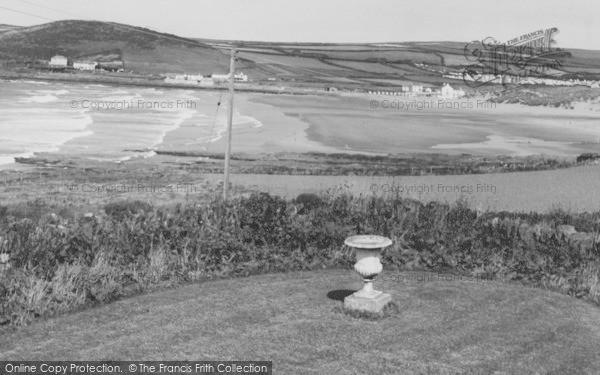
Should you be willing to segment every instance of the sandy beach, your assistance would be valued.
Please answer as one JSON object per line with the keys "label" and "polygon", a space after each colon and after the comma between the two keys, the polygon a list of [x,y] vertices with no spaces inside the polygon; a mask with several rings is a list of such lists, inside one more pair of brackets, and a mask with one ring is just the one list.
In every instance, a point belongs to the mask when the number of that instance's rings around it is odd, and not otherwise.
{"label": "sandy beach", "polygon": [[[435,99],[403,99],[384,97],[304,96],[291,95],[241,94],[236,96],[232,151],[246,154],[287,152],[337,152],[370,154],[423,153],[471,154],[488,156],[503,155],[524,156],[538,154],[567,157],[573,157],[585,152],[600,152],[600,113],[595,105],[579,106],[574,109],[529,107],[511,104],[496,104],[491,107],[477,108],[482,103],[481,99],[466,99],[440,103]],[[175,151],[198,151],[199,147],[180,141],[194,136],[194,129],[181,127],[167,135],[160,149]],[[226,139],[220,138],[208,146],[211,151],[224,152]],[[226,122],[226,107],[217,117],[217,124]],[[428,108],[418,109],[415,103],[434,103]],[[404,103],[402,109],[388,108],[399,103]],[[371,101],[376,101],[379,108],[371,108]]]}
{"label": "sandy beach", "polygon": [[[471,154],[488,156],[541,154],[574,157],[582,152],[600,152],[600,106],[596,103],[579,103],[574,109],[529,107],[521,105],[487,103],[478,98],[446,100],[429,97],[402,97],[355,95],[306,95],[239,93],[235,96],[233,123],[232,153],[269,154],[280,152],[335,152],[372,154],[421,153]],[[152,156],[155,150],[198,153],[224,153],[228,106],[228,92],[179,89],[163,89],[56,83],[5,82],[1,100],[0,117],[3,121],[2,160],[6,163],[12,156],[27,156],[37,152],[48,152],[113,161]]]}
{"label": "sandy beach", "polygon": [[[288,115],[271,105],[255,102],[255,97],[270,96],[266,94],[244,94],[235,95],[232,141],[232,149],[234,153],[255,154],[267,154],[281,152],[324,152],[328,153],[339,152],[339,149],[310,139],[307,135],[310,125],[298,118]],[[216,105],[212,114],[205,120],[214,122],[212,142],[206,143],[200,134],[201,130],[198,126],[183,126],[167,134],[159,149],[164,151],[224,153],[226,146],[225,132],[228,112],[228,94],[224,94],[221,98],[221,106],[217,112]],[[303,96],[287,95],[289,100],[304,98]]]}
{"label": "sandy beach", "polygon": [[307,134],[309,139],[340,150],[379,153],[469,153],[477,155],[521,155],[544,154],[565,156],[600,150],[600,105],[579,106],[574,109],[527,107],[522,105],[485,103],[480,99],[440,100],[436,98],[414,98],[379,96],[326,97],[322,98],[306,97],[291,99],[284,96],[263,96],[255,98],[253,102],[271,104],[274,109],[310,124]]}
{"label": "sandy beach", "polygon": [[[306,95],[239,93],[235,98],[232,143],[232,154],[263,155],[289,152],[356,153],[377,155],[438,153],[443,154],[468,154],[484,156],[541,154],[572,159],[584,152],[600,152],[600,114],[597,103],[577,104],[574,109],[529,107],[512,104],[482,104],[480,99],[441,101],[434,98],[412,98],[354,95]],[[182,89],[162,90],[150,88],[110,87],[99,85],[70,85],[55,83],[18,82],[8,85],[18,100],[10,107],[1,107],[0,114],[5,121],[2,125],[13,132],[3,132],[3,150],[12,150],[3,157],[32,155],[36,152],[48,153],[65,161],[84,159],[108,162],[143,163],[144,169],[155,164],[158,168],[189,164],[197,159],[185,155],[224,154],[228,106],[228,93]],[[400,195],[425,201],[434,200],[455,201],[461,197],[474,207],[497,210],[546,210],[557,205],[576,210],[599,209],[600,197],[589,193],[591,186],[598,186],[598,167],[591,166],[567,170],[459,176],[388,177],[238,175],[231,178],[234,184],[266,191],[292,198],[303,191],[320,192],[346,185],[356,194],[373,194],[372,185],[377,186],[377,194],[392,194],[383,190],[392,183],[411,187]],[[97,108],[103,103],[132,103],[130,108]],[[181,156],[157,157],[155,151],[176,152]],[[2,169],[25,169],[23,165],[3,164]],[[437,186],[459,186],[459,191],[447,192]],[[6,89],[0,101],[13,103]],[[434,186],[429,191],[418,191],[418,186]],[[483,186],[495,186],[495,192],[486,191]],[[210,180],[219,181],[219,176],[208,176]],[[172,107],[161,108],[166,103]]]}

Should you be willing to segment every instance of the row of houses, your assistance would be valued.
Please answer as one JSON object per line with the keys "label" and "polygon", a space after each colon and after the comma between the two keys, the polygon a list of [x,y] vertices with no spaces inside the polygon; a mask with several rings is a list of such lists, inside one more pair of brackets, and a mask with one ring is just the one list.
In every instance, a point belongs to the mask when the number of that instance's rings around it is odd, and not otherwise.
{"label": "row of houses", "polygon": [[120,60],[116,60],[105,62],[99,62],[87,60],[76,60],[69,64],[69,60],[67,57],[60,55],[54,55],[50,60],[48,65],[52,68],[66,68],[71,65],[74,69],[91,71],[96,69],[115,70],[122,70],[124,67],[124,63]]}
{"label": "row of houses", "polygon": [[457,98],[465,96],[465,92],[460,87],[458,90],[453,88],[447,83],[440,88],[429,87],[425,87],[421,85],[413,85],[413,84],[404,86],[404,84],[399,91],[368,91],[368,94],[382,95],[403,96],[414,96],[423,95],[430,96],[434,95],[440,98],[448,99]]}
{"label": "row of houses", "polygon": [[[230,79],[230,74],[212,74],[211,77],[215,82],[216,83],[228,82]],[[248,82],[248,76],[241,72],[234,74],[234,81],[237,82]]]}
{"label": "row of houses", "polygon": [[476,81],[480,83],[512,84],[531,85],[565,86],[587,86],[592,88],[596,88],[600,87],[600,81],[580,79],[561,79],[547,78],[532,76],[524,76],[504,74],[484,74],[472,76],[458,72],[452,72],[444,75],[445,78],[456,79],[461,79],[467,81]]}
{"label": "row of houses", "polygon": [[[211,86],[229,82],[230,74],[213,74],[209,76],[205,76],[198,74],[178,74],[174,75],[167,75],[165,78],[165,83],[180,84],[194,85],[207,86]],[[248,82],[249,80],[247,75],[241,72],[234,74],[234,82]]]}

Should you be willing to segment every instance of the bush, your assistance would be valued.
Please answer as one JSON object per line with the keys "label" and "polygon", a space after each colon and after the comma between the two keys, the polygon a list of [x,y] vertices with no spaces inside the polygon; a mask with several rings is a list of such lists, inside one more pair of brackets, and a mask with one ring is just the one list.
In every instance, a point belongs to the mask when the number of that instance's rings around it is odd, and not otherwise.
{"label": "bush", "polygon": [[582,163],[592,161],[599,159],[600,159],[600,154],[596,153],[583,153],[576,158],[576,162],[578,163]]}
{"label": "bush", "polygon": [[317,194],[307,193],[303,193],[298,195],[296,199],[292,202],[298,205],[302,205],[302,208],[300,212],[298,212],[302,214],[314,209],[323,205],[323,201]]}
{"label": "bush", "polygon": [[[566,293],[600,302],[599,258],[600,252],[600,213],[574,214],[557,209],[547,214],[486,213],[479,214],[462,202],[452,205],[437,203],[424,204],[409,199],[354,196],[342,193],[316,197],[308,194],[291,202],[265,193],[258,193],[224,202],[220,197],[201,204],[193,202],[160,209],[140,201],[111,203],[103,207],[108,215],[91,218],[79,216],[60,220],[51,215],[28,218],[7,217],[0,225],[0,250],[9,260],[0,273],[0,320],[23,325],[35,317],[76,308],[87,303],[109,301],[130,290],[139,290],[155,284],[169,284],[217,276],[251,275],[255,273],[351,266],[355,261],[353,251],[343,245],[345,237],[357,234],[379,234],[392,238],[393,244],[382,253],[385,267],[403,269],[453,270],[465,274],[518,280],[557,289]],[[295,204],[301,204],[306,211],[298,212]]]}
{"label": "bush", "polygon": [[137,200],[132,201],[126,201],[109,203],[104,206],[104,210],[106,214],[118,220],[121,220],[125,218],[130,217],[142,212],[147,212],[152,210],[152,206],[148,203],[143,201]]}

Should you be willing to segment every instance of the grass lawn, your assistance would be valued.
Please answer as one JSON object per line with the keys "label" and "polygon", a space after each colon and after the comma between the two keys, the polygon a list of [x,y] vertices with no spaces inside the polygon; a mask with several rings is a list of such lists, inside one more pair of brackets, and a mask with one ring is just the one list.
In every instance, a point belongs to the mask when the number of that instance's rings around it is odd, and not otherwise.
{"label": "grass lawn", "polygon": [[361,279],[351,269],[264,275],[191,284],[125,299],[104,306],[45,320],[15,331],[5,330],[0,336],[0,360],[254,360],[273,360],[275,374],[597,374],[600,363],[600,309],[565,295],[523,286],[489,281],[462,281],[441,279],[435,274],[384,271],[385,279],[376,281],[376,288],[389,292],[400,309],[400,313],[379,321],[367,321],[342,314],[339,310],[343,296],[361,287]]}

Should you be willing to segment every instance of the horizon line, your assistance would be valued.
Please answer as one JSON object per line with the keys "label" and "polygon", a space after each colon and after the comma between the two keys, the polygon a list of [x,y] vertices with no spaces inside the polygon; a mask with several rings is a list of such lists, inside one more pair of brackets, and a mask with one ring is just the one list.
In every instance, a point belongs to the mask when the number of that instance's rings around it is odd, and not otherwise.
{"label": "horizon line", "polygon": [[[144,26],[139,26],[112,21],[81,19],[63,19],[27,26],[9,24],[0,24],[1,25],[19,28],[27,28],[40,26],[60,22],[76,21],[83,22],[97,22],[110,24],[111,23],[136,28],[140,28],[150,30],[160,34],[167,34],[176,36],[180,38],[195,40],[201,40],[221,42],[228,42],[232,43],[236,42],[251,43],[278,44],[329,45],[365,45],[388,44],[423,43],[463,43],[468,44],[478,40],[465,41],[451,40],[423,40],[397,41],[351,42],[330,42],[308,41],[291,41],[287,40],[283,41],[252,40],[236,39],[230,39],[210,38],[194,36],[193,37],[180,35],[170,32],[162,31]],[[554,48],[563,49],[595,51],[600,51],[600,49],[596,49],[576,47],[561,47],[557,46]]]}

